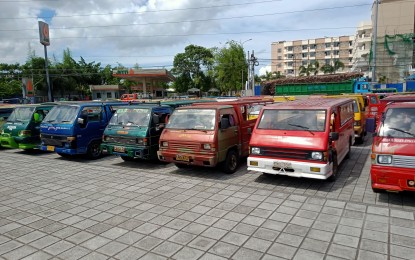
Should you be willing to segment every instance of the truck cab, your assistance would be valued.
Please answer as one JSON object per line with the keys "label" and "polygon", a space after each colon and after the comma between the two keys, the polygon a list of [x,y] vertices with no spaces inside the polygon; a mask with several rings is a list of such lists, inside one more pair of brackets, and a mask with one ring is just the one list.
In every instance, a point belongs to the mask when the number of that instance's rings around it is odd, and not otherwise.
{"label": "truck cab", "polygon": [[40,126],[41,136],[41,150],[55,152],[62,156],[68,156],[80,154],[85,155],[90,159],[98,159],[101,155],[100,145],[102,140],[102,135],[108,123],[117,108],[129,105],[121,102],[98,102],[78,103],[74,103],[68,103],[57,105],[45,118]]}
{"label": "truck cab", "polygon": [[241,157],[247,157],[249,150],[249,142],[252,130],[257,119],[248,119],[248,109],[251,103],[255,103],[255,101],[230,101],[228,102],[223,102],[199,104],[194,104],[188,107],[180,107],[173,112],[160,138],[160,147],[158,153],[159,160],[167,162],[173,162],[177,167],[182,168],[190,165],[210,167],[221,165],[222,170],[227,173],[234,173],[237,169],[239,165]]}
{"label": "truck cab", "polygon": [[250,154],[248,158],[248,170],[273,175],[281,175],[319,179],[326,179],[335,180],[338,166],[344,159],[348,157],[355,137],[353,127],[354,118],[353,107],[353,100],[345,98],[341,99],[315,98],[276,104],[264,107],[255,126],[250,143]]}
{"label": "truck cab", "polygon": [[20,105],[14,108],[13,111],[7,119],[2,128],[0,139],[1,146],[8,148],[31,149],[39,148],[40,142],[40,127],[41,123],[44,118],[55,105],[52,103],[43,103],[45,104],[27,105]]}
{"label": "truck cab", "polygon": [[372,161],[370,172],[373,192],[387,191],[398,192],[406,190],[415,192],[415,102],[398,102],[396,103],[391,103],[387,105],[381,118],[373,140],[371,157]]}
{"label": "truck cab", "polygon": [[171,106],[145,103],[137,105],[132,105],[119,108],[110,121],[104,132],[101,146],[101,150],[105,153],[120,156],[123,160],[128,161],[137,158],[148,160],[157,159],[157,153],[159,145],[159,140],[161,133],[172,110]]}

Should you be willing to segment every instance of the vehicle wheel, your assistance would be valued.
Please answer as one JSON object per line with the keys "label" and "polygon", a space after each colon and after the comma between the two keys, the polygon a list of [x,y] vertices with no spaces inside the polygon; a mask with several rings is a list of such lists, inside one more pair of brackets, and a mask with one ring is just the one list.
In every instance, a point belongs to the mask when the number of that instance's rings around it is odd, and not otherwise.
{"label": "vehicle wheel", "polygon": [[100,142],[96,141],[92,141],[88,147],[87,152],[87,157],[90,159],[97,159],[101,157],[102,153],[100,147]]}
{"label": "vehicle wheel", "polygon": [[350,158],[351,150],[351,146],[352,146],[351,142],[352,142],[350,138],[349,141],[348,151],[346,155],[346,158],[349,159]]}
{"label": "vehicle wheel", "polygon": [[372,188],[372,191],[375,193],[385,193],[385,190],[374,188]]}
{"label": "vehicle wheel", "polygon": [[239,165],[239,157],[236,151],[234,150],[229,150],[226,157],[225,161],[223,162],[222,169],[225,173],[230,174],[235,173]]}
{"label": "vehicle wheel", "polygon": [[364,142],[364,135],[365,137],[364,132],[362,132],[360,136],[356,139],[356,142],[359,144],[363,144]]}
{"label": "vehicle wheel", "polygon": [[337,155],[335,154],[333,154],[332,163],[333,163],[333,167],[332,174],[328,179],[328,181],[332,182],[336,180],[338,172],[338,166]]}
{"label": "vehicle wheel", "polygon": [[127,156],[121,156],[121,159],[125,161],[134,161],[134,158]]}
{"label": "vehicle wheel", "polygon": [[181,169],[184,168],[188,168],[188,165],[187,164],[175,163],[175,165],[176,167]]}

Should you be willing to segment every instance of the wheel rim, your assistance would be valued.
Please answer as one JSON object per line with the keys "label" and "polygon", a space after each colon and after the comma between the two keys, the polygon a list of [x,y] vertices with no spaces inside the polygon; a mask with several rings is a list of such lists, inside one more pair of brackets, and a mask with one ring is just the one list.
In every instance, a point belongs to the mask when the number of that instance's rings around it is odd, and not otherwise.
{"label": "wheel rim", "polygon": [[230,169],[232,170],[236,169],[237,165],[237,158],[235,154],[233,154],[230,159],[229,166]]}
{"label": "wheel rim", "polygon": [[100,148],[98,144],[93,144],[91,147],[91,153],[93,157],[98,157],[100,154]]}

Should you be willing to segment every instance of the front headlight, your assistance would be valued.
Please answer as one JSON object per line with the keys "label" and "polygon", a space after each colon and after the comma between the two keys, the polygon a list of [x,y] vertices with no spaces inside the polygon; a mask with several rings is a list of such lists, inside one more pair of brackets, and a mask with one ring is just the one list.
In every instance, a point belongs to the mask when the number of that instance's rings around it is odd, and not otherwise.
{"label": "front headlight", "polygon": [[208,150],[212,149],[211,148],[211,145],[209,144],[203,144],[203,149]]}
{"label": "front headlight", "polygon": [[168,147],[168,142],[167,141],[163,141],[161,144],[162,147]]}
{"label": "front headlight", "polygon": [[311,154],[311,158],[315,160],[322,160],[323,158],[323,153],[321,152],[312,152]]}
{"label": "front headlight", "polygon": [[74,136],[70,136],[68,137],[67,138],[67,142],[72,142],[76,140],[76,137]]}
{"label": "front headlight", "polygon": [[31,131],[29,130],[23,130],[19,132],[19,135],[22,136],[30,136],[31,135]]}
{"label": "front headlight", "polygon": [[145,138],[142,139],[138,138],[137,137],[136,142],[138,145],[147,145],[147,139]]}
{"label": "front headlight", "polygon": [[392,162],[392,156],[390,155],[378,155],[377,160],[378,163],[381,164],[391,164]]}
{"label": "front headlight", "polygon": [[252,147],[251,150],[251,154],[260,154],[261,153],[261,149],[257,147]]}

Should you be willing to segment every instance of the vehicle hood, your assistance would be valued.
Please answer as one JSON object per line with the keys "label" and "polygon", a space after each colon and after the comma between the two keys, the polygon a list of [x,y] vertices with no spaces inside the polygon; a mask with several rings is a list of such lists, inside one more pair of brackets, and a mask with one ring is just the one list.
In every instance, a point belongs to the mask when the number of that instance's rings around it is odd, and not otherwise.
{"label": "vehicle hood", "polygon": [[63,135],[72,136],[74,132],[74,126],[71,124],[58,124],[46,123],[42,123],[40,126],[40,130],[41,134],[61,135]]}
{"label": "vehicle hood", "polygon": [[104,132],[104,135],[115,136],[127,136],[140,137],[145,138],[147,135],[148,127],[141,127],[143,126],[138,127],[134,126],[132,127],[112,126],[107,126],[107,127]]}
{"label": "vehicle hood", "polygon": [[188,130],[168,129],[164,129],[160,139],[162,141],[188,142],[201,143],[213,143],[215,134],[214,136],[215,131],[197,130]]}
{"label": "vehicle hood", "polygon": [[21,130],[26,130],[28,127],[30,123],[31,122],[7,122],[3,125],[3,129],[4,133],[10,134],[12,136],[17,136]]}
{"label": "vehicle hood", "polygon": [[256,129],[253,134],[250,141],[250,147],[273,147],[293,149],[306,150],[314,150],[318,151],[327,150],[328,143],[328,139],[326,133],[322,132],[313,132],[313,134],[307,131],[299,133],[296,131],[267,130],[260,130]]}
{"label": "vehicle hood", "polygon": [[379,137],[375,137],[373,141],[372,151],[374,153],[391,154],[409,156],[415,156],[415,138],[401,138]]}

